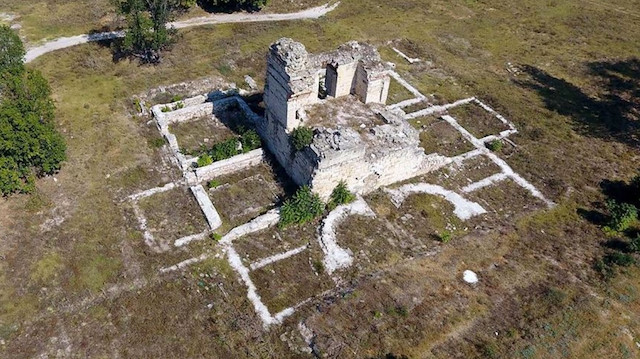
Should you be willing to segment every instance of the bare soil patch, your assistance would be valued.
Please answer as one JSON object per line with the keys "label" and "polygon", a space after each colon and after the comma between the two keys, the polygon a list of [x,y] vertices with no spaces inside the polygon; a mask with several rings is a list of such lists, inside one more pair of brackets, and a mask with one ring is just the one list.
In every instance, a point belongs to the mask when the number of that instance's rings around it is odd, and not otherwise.
{"label": "bare soil patch", "polygon": [[216,178],[209,183],[211,187],[208,192],[213,204],[221,216],[226,227],[231,228],[244,223],[258,216],[275,207],[285,196],[290,185],[290,181],[268,163],[262,163],[244,171]]}
{"label": "bare soil patch", "polygon": [[468,152],[476,148],[469,142],[454,128],[445,121],[439,121],[430,125],[421,132],[420,137],[421,146],[425,149],[425,154],[438,153],[442,155],[451,157]]}
{"label": "bare soil patch", "polygon": [[315,295],[318,295],[334,286],[333,282],[328,276],[323,273],[317,273],[313,266],[312,261],[306,252],[303,252],[294,256],[278,262],[274,263],[250,273],[251,277],[258,289],[258,292],[269,309],[274,314],[299,303]]}
{"label": "bare soil patch", "polygon": [[292,226],[282,229],[275,227],[262,231],[251,234],[234,242],[234,246],[245,264],[247,266],[256,261],[306,245],[316,241],[317,233],[317,222],[306,224],[302,226]]}
{"label": "bare soil patch", "polygon": [[449,110],[448,113],[457,120],[457,122],[461,125],[477,138],[482,138],[489,135],[497,135],[502,131],[507,130],[510,128],[498,119],[495,115],[487,111],[474,102],[471,102],[454,108]]}
{"label": "bare soil patch", "polygon": [[428,183],[437,184],[452,190],[458,190],[470,184],[481,180],[490,176],[501,172],[501,168],[485,156],[481,155],[466,160],[459,164],[453,163],[437,171],[432,172],[420,177],[420,180]]}
{"label": "bare soil patch", "polygon": [[203,214],[195,199],[189,189],[184,187],[180,187],[172,190],[154,195],[143,199],[139,201],[139,205],[147,219],[147,224],[150,231],[157,239],[171,241],[189,235],[199,233],[207,229],[207,223]]}

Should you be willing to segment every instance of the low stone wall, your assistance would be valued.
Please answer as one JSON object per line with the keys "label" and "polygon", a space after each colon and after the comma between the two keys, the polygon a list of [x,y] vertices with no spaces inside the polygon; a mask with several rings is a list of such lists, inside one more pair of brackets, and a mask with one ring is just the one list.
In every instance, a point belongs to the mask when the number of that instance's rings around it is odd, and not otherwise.
{"label": "low stone wall", "polygon": [[210,102],[205,102],[193,105],[167,112],[164,113],[167,124],[179,123],[193,120],[205,116],[213,114],[214,108],[214,104]]}
{"label": "low stone wall", "polygon": [[211,230],[215,230],[223,224],[219,215],[202,185],[198,185],[190,188],[204,214],[209,225]]}
{"label": "low stone wall", "polygon": [[264,159],[264,151],[260,148],[255,150],[229,158],[225,160],[217,161],[210,165],[195,169],[196,177],[198,182],[208,181],[214,178],[243,170],[261,163]]}

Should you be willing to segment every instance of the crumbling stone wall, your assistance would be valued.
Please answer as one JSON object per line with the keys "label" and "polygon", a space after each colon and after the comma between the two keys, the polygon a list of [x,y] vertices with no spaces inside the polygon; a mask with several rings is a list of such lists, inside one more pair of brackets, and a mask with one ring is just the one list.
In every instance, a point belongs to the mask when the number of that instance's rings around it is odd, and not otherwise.
{"label": "crumbling stone wall", "polygon": [[[265,109],[265,119],[258,122],[257,127],[266,145],[294,181],[300,185],[310,185],[314,191],[326,199],[340,181],[345,181],[352,191],[363,194],[384,186],[419,175],[448,163],[449,159],[436,155],[426,156],[420,146],[418,132],[398,115],[391,112],[382,105],[386,102],[390,80],[387,66],[382,62],[376,49],[369,45],[351,42],[341,46],[335,51],[310,56],[303,45],[284,37],[271,45],[267,59],[267,70],[264,97]],[[322,69],[325,69],[325,83],[329,97],[355,96],[362,102],[369,105],[372,117],[382,117],[385,124],[362,131],[349,127],[316,127],[312,145],[300,151],[296,151],[292,148],[289,137],[291,130],[309,124],[305,108],[323,101],[318,98],[319,79],[322,75]]]}

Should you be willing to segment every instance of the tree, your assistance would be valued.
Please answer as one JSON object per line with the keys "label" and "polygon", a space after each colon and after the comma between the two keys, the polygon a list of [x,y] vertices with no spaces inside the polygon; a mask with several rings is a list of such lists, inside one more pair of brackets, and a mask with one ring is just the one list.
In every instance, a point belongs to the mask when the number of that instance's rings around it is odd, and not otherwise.
{"label": "tree", "polygon": [[10,73],[20,72],[23,66],[23,58],[25,55],[25,49],[17,33],[12,30],[7,26],[0,26],[0,68],[4,72],[12,72]]}
{"label": "tree", "polygon": [[161,58],[160,53],[174,42],[176,31],[174,28],[167,28],[167,24],[172,16],[172,11],[180,4],[170,0],[116,0],[115,4],[118,11],[126,17],[127,28],[123,42],[118,46],[123,55],[137,57],[143,62],[148,63],[159,63]]}
{"label": "tree", "polygon": [[258,10],[267,4],[268,0],[202,0],[198,2],[202,6],[206,8],[220,8],[230,10],[237,10],[241,9],[254,10]]}
{"label": "tree", "polygon": [[5,196],[17,192],[31,192],[34,188],[35,177],[51,174],[59,170],[62,162],[66,159],[66,147],[63,137],[55,130],[54,115],[54,105],[50,97],[50,87],[39,71],[24,68],[23,62],[24,48],[18,36],[6,26],[0,26],[0,193]]}

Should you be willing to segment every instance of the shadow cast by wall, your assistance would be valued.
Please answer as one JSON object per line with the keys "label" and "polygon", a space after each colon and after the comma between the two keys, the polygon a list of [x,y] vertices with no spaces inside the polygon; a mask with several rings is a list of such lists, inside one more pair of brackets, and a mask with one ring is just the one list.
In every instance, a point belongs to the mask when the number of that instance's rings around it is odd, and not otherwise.
{"label": "shadow cast by wall", "polygon": [[640,145],[640,59],[635,58],[612,62],[604,61],[587,63],[588,73],[599,85],[596,97],[589,95],[579,87],[563,79],[555,77],[541,69],[527,65],[522,67],[523,71],[528,75],[528,79],[515,81],[518,85],[536,91],[543,100],[547,108],[572,119],[576,131],[582,135],[617,141],[634,146]]}

